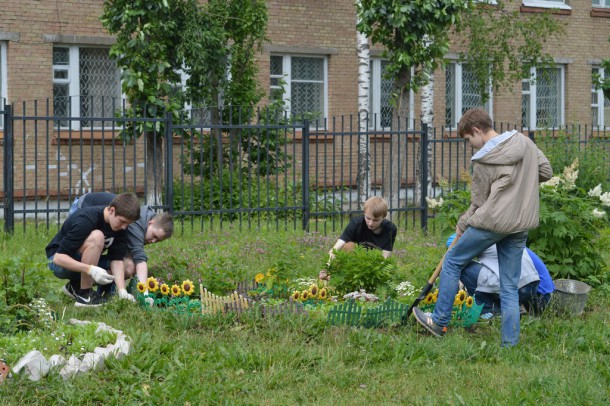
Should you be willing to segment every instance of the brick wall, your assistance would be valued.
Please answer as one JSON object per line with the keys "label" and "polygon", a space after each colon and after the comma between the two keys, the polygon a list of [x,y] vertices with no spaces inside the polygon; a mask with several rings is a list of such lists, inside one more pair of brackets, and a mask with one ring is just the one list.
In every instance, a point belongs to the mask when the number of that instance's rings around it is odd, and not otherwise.
{"label": "brick wall", "polygon": [[[52,49],[55,41],[70,44],[88,43],[108,46],[114,40],[105,31],[99,22],[103,1],[64,0],[60,1],[4,0],[0,6],[0,40],[8,40],[8,97],[10,102],[19,104],[27,100],[28,106],[36,99],[42,108],[46,99],[52,98]],[[324,1],[316,0],[279,0],[268,2],[269,20],[268,35],[270,42],[258,56],[260,64],[259,80],[265,89],[269,88],[269,60],[271,53],[305,55],[312,54],[328,56],[328,113],[329,117],[357,114],[357,70],[355,6],[353,0]],[[565,79],[565,124],[589,124],[591,120],[591,65],[610,56],[610,15],[591,16],[591,0],[573,0],[569,2],[572,9],[569,15],[554,16],[566,24],[566,37],[548,42],[545,47],[559,60],[566,62]],[[34,165],[48,155],[45,144],[34,147],[32,140],[46,130],[47,125],[41,121],[34,127],[15,129],[24,132],[15,145],[17,170]],[[493,95],[493,110],[496,121],[519,124],[521,119],[521,83],[515,83],[513,87]],[[445,93],[444,74],[440,69],[436,72],[435,93],[435,127],[442,126],[444,119]],[[92,149],[85,150],[101,163],[101,146],[95,144]],[[333,144],[333,153],[345,153],[340,146]],[[419,114],[419,98],[416,97],[416,114]],[[15,181],[21,182],[24,175],[17,174]],[[520,2],[513,2],[512,7],[521,7]],[[460,45],[457,39],[453,51]]]}

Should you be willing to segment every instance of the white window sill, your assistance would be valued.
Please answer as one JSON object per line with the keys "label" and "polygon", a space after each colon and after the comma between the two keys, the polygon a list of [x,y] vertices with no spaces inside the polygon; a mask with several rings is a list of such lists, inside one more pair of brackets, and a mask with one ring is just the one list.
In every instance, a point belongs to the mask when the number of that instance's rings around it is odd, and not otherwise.
{"label": "white window sill", "polygon": [[572,8],[568,5],[562,2],[539,1],[523,1],[522,4],[523,6],[527,7],[548,8],[553,9],[572,10]]}

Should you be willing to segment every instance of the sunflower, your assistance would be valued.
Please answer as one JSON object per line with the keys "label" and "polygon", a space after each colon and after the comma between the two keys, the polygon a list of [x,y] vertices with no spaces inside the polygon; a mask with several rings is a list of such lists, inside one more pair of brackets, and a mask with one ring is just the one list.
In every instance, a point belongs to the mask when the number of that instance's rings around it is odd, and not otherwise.
{"label": "sunflower", "polygon": [[261,273],[257,273],[255,276],[255,281],[258,283],[262,282],[264,279],[265,278],[265,274]]}
{"label": "sunflower", "polygon": [[137,288],[140,293],[145,293],[146,291],[146,284],[142,282],[138,282],[137,284]]}
{"label": "sunflower", "polygon": [[464,303],[466,299],[467,295],[465,291],[464,290],[460,290],[455,296],[454,305],[460,305]]}
{"label": "sunflower", "polygon": [[326,288],[321,288],[318,294],[318,298],[324,300],[327,298],[327,292]]}
{"label": "sunflower", "polygon": [[471,308],[474,302],[474,300],[472,296],[468,296],[465,302],[466,306],[470,308],[470,306]]}
{"label": "sunflower", "polygon": [[183,282],[181,286],[182,290],[183,291],[185,295],[189,296],[194,292],[194,288],[193,283],[189,280],[188,279],[184,281]]}
{"label": "sunflower", "polygon": [[433,301],[434,295],[432,293],[428,293],[425,298],[423,302],[425,304],[431,304]]}
{"label": "sunflower", "polygon": [[149,277],[146,282],[147,287],[150,292],[155,292],[158,290],[159,286],[158,281],[153,277]]}
{"label": "sunflower", "polygon": [[309,294],[310,295],[308,290],[303,290],[301,293],[301,300],[305,301],[309,298]]}
{"label": "sunflower", "polygon": [[437,289],[436,289],[433,294],[433,303],[436,303],[438,299],[439,290]]}
{"label": "sunflower", "polygon": [[312,284],[309,289],[309,293],[312,298],[314,298],[318,295],[319,291],[319,289],[317,285],[316,284]]}
{"label": "sunflower", "polygon": [[300,292],[298,291],[294,291],[291,297],[292,297],[293,300],[299,300],[300,298]]}
{"label": "sunflower", "polygon": [[160,287],[160,292],[164,295],[168,295],[170,292],[170,288],[167,284],[163,283]]}
{"label": "sunflower", "polygon": [[173,296],[179,296],[181,294],[181,290],[179,286],[175,284],[171,286],[171,292]]}

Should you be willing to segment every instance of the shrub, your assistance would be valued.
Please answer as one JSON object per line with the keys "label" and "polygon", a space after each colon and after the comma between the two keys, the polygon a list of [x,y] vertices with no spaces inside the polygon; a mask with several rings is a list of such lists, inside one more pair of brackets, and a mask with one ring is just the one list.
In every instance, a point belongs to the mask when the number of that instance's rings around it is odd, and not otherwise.
{"label": "shrub", "polygon": [[374,293],[381,289],[385,290],[388,284],[391,280],[396,266],[394,258],[384,258],[381,250],[375,249],[368,249],[358,245],[350,252],[341,250],[335,253],[335,257],[328,266],[328,272],[331,276],[331,285],[335,287],[338,292],[343,293],[351,292],[363,289],[370,293]]}
{"label": "shrub", "polygon": [[[610,247],[608,238],[600,238],[600,230],[607,226],[608,216],[602,206],[610,206],[610,192],[603,193],[601,184],[590,190],[578,186],[579,181],[578,159],[571,165],[565,168],[562,175],[554,177],[540,186],[540,222],[538,228],[529,231],[528,245],[545,263],[553,277],[574,278],[596,284],[601,283],[608,278],[608,270],[602,256]],[[443,232],[454,230],[460,215],[467,209],[470,203],[470,191],[454,190],[443,194],[442,204],[431,199],[428,204],[435,205],[438,212],[436,219]]]}

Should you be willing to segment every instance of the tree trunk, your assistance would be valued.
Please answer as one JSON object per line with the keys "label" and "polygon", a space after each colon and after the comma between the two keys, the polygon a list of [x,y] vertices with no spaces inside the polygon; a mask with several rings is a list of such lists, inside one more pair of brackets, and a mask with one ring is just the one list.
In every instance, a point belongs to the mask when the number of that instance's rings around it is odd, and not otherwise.
{"label": "tree trunk", "polygon": [[390,147],[390,153],[385,155],[388,159],[385,163],[385,170],[382,195],[386,200],[390,209],[389,218],[392,219],[393,213],[391,210],[400,208],[400,202],[401,174],[404,170],[406,163],[406,146],[407,138],[405,132],[408,127],[409,97],[409,91],[406,86],[410,81],[410,69],[403,69],[398,74],[393,87],[393,94],[398,94],[392,116],[392,133]]}
{"label": "tree trunk", "polygon": [[[432,128],[432,126],[434,115],[434,75],[430,72],[426,70],[427,84],[422,88],[421,111],[421,124],[427,124],[428,128]],[[422,185],[421,172],[422,170],[420,162],[416,162],[416,184],[414,192],[414,204],[417,205],[421,200],[421,194],[425,192],[427,197],[430,190],[422,191]],[[428,147],[426,152],[428,156],[428,171],[427,169],[428,178],[426,183],[430,188],[431,182],[431,166],[432,144],[428,142]],[[422,142],[417,143],[416,159],[420,161]]]}
{"label": "tree trunk", "polygon": [[162,204],[162,192],[164,167],[163,144],[163,136],[155,132],[145,132],[145,166],[146,170],[145,183],[146,204],[153,206],[158,206]]}
{"label": "tree trunk", "polygon": [[371,181],[370,176],[370,156],[368,134],[369,96],[370,72],[370,56],[368,38],[363,34],[357,31],[357,50],[359,62],[358,79],[358,120],[359,126],[358,149],[358,208],[361,209],[364,203],[370,194]]}

